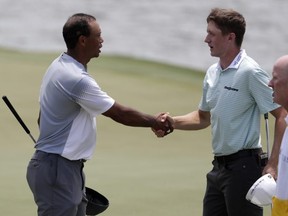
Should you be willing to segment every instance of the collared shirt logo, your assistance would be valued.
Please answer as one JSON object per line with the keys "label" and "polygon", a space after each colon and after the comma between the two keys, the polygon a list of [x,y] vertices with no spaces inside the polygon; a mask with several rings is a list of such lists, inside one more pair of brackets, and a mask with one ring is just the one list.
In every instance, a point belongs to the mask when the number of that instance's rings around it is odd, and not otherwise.
{"label": "collared shirt logo", "polygon": [[230,90],[233,91],[238,91],[240,90],[232,87],[225,86],[224,89]]}

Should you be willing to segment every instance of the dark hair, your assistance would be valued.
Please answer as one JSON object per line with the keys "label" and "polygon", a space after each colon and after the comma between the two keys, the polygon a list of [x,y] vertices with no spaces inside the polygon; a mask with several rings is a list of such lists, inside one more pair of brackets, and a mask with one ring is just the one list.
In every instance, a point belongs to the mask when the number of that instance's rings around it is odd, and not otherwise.
{"label": "dark hair", "polygon": [[240,47],[241,47],[243,40],[246,28],[246,23],[244,17],[239,12],[232,10],[234,9],[229,9],[213,8],[207,18],[207,24],[211,21],[213,21],[222,32],[223,35],[226,35],[230,33],[235,33],[236,37],[236,45]]}
{"label": "dark hair", "polygon": [[68,19],[63,28],[62,34],[65,42],[68,49],[72,49],[76,46],[78,39],[81,35],[88,36],[90,35],[90,31],[89,22],[96,20],[96,18],[90,15],[82,13],[77,13],[68,18]]}

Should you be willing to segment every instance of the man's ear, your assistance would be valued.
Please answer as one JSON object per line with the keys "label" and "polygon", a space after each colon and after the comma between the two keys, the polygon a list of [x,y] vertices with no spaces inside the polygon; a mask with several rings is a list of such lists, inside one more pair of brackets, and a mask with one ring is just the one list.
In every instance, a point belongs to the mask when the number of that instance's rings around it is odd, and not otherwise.
{"label": "man's ear", "polygon": [[78,39],[78,43],[82,46],[84,46],[86,42],[86,38],[87,39],[84,35],[81,35]]}
{"label": "man's ear", "polygon": [[236,36],[235,33],[229,33],[228,36],[228,40],[235,40]]}

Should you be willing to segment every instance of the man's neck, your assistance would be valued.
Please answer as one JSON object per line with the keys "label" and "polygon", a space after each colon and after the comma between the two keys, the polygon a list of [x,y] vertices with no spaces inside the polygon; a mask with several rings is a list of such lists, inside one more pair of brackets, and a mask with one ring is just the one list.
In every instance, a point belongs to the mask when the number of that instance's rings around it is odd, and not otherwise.
{"label": "man's neck", "polygon": [[228,68],[235,58],[239,53],[241,50],[239,49],[241,48],[232,50],[224,55],[223,57],[220,57],[220,62],[219,60],[220,65],[223,70],[227,68]]}
{"label": "man's neck", "polygon": [[82,57],[84,56],[80,54],[82,53],[78,54],[80,53],[73,50],[69,50],[69,48],[66,53],[66,54],[70,56],[80,63],[87,69],[87,65],[88,61],[84,60],[86,59]]}

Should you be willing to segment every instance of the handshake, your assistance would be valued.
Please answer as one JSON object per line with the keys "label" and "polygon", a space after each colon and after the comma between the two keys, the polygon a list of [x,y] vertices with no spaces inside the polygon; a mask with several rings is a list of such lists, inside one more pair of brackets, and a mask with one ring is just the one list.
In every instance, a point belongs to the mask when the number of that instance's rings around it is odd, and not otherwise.
{"label": "handshake", "polygon": [[163,137],[173,132],[174,128],[174,121],[172,117],[170,116],[168,112],[163,112],[157,115],[155,120],[156,120],[154,124],[151,128],[153,132],[154,132],[157,137]]}

